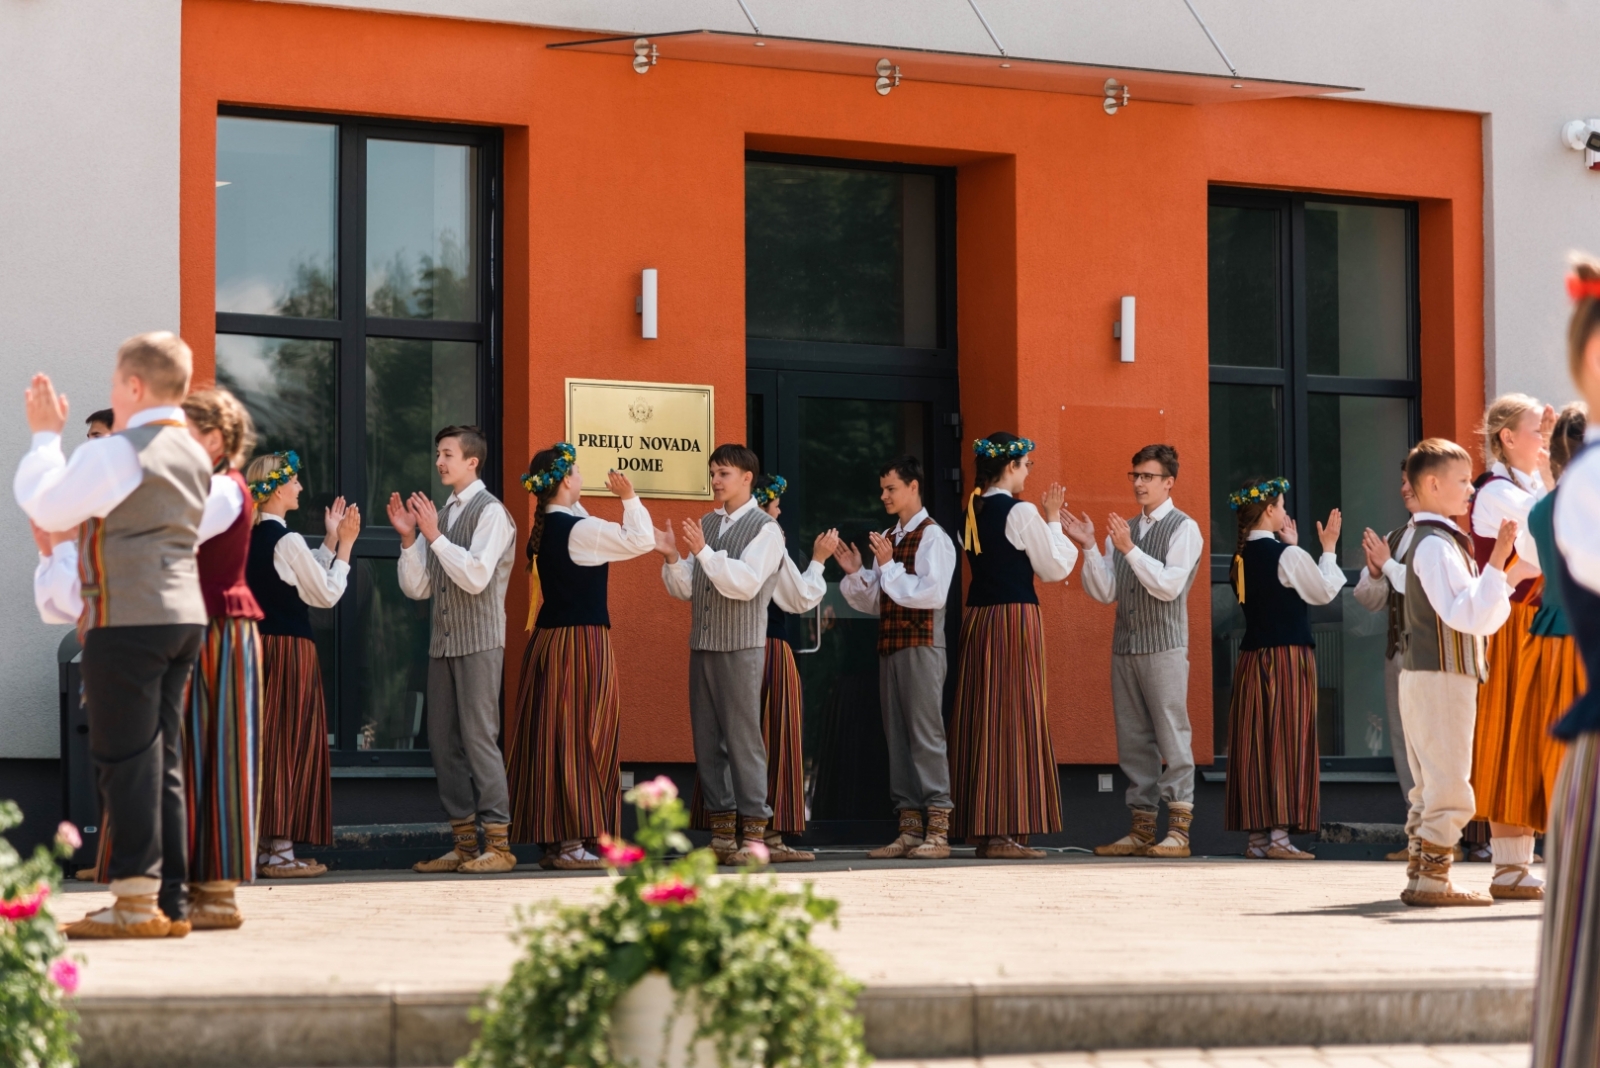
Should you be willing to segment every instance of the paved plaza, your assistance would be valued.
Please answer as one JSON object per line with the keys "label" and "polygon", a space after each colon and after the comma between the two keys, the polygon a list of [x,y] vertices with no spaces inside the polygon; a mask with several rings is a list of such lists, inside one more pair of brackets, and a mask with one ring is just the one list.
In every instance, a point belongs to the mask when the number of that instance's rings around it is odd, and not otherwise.
{"label": "paved plaza", "polygon": [[885,1060],[877,1062],[879,1068],[1527,1068],[1531,1053],[1527,1044],[1463,1044],[1434,1046],[1404,1045],[1328,1047],[1273,1047],[1269,1048],[1129,1050],[993,1057],[975,1059]]}

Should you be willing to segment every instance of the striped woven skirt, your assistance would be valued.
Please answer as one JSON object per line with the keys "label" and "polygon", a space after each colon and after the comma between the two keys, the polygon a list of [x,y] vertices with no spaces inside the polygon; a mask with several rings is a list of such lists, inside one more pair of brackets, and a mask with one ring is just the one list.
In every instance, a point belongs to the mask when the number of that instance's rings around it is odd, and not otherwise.
{"label": "striped woven skirt", "polygon": [[525,651],[517,699],[518,719],[507,749],[513,840],[550,846],[569,840],[591,841],[603,834],[619,836],[621,823],[620,768],[619,763],[620,695],[609,627],[594,625],[536,629]]}
{"label": "striped woven skirt", "polygon": [[[800,834],[806,829],[802,740],[804,711],[802,685],[790,643],[769,637],[766,642],[761,697],[761,731],[767,753],[768,803],[774,812],[769,827],[776,832]],[[699,830],[711,829],[698,781],[692,795],[690,827]]]}
{"label": "striped woven skirt", "polygon": [[263,674],[260,838],[282,838],[298,843],[332,845],[330,760],[324,690],[315,643],[308,638],[263,634]]}
{"label": "striped woven skirt", "polygon": [[1536,833],[1545,832],[1551,801],[1567,747],[1549,731],[1586,689],[1583,664],[1573,637],[1547,637],[1524,633],[1518,649],[1517,687],[1511,720],[1513,732],[1509,741],[1502,793],[1504,805],[1493,819],[1533,828]]}
{"label": "striped woven skirt", "polygon": [[1549,827],[1545,842],[1547,864],[1544,918],[1538,976],[1533,1000],[1533,1068],[1596,1068],[1600,1063],[1600,970],[1600,734],[1585,733],[1569,746],[1551,801]]}
{"label": "striped woven skirt", "polygon": [[949,733],[953,804],[952,835],[964,838],[1052,833],[1061,830],[1059,786],[1047,714],[1042,614],[1035,604],[1006,604],[967,608],[963,618],[954,707]]}
{"label": "striped woven skirt", "polygon": [[1306,646],[1278,646],[1240,652],[1236,666],[1229,715],[1229,750],[1225,799],[1225,827],[1232,831],[1255,831],[1282,827],[1293,833],[1310,833],[1319,830],[1319,755],[1317,731],[1317,679],[1314,649]]}
{"label": "striped woven skirt", "polygon": [[1476,817],[1480,819],[1526,826],[1535,806],[1533,794],[1536,787],[1542,792],[1537,766],[1514,769],[1511,764],[1513,740],[1523,729],[1514,717],[1519,675],[1519,648],[1527,635],[1538,606],[1524,602],[1512,602],[1510,618],[1487,642],[1488,680],[1479,688],[1474,740],[1472,783],[1477,801]]}

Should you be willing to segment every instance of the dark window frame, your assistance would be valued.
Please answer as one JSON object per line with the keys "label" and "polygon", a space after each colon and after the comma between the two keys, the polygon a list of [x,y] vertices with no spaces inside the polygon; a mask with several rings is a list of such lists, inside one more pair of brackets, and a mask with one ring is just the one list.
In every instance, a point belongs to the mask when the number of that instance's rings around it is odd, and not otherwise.
{"label": "dark window frame", "polygon": [[[353,500],[366,500],[365,450],[366,344],[369,338],[472,342],[478,346],[477,411],[490,448],[481,474],[486,487],[499,498],[502,494],[503,370],[503,276],[502,131],[495,127],[408,121],[284,109],[225,105],[218,108],[217,118],[249,118],[336,126],[337,279],[338,318],[326,319],[216,312],[215,333],[334,341],[336,390],[337,493]],[[381,318],[367,315],[366,272],[366,142],[370,139],[465,145],[479,150],[477,181],[478,317],[476,322]],[[432,766],[428,750],[357,750],[358,718],[341,712],[358,707],[361,694],[361,644],[353,589],[335,610],[335,664],[323,666],[334,673],[337,706],[330,711],[334,766]],[[356,581],[357,558],[399,559],[400,538],[382,517],[368,516],[352,554],[352,587]]]}

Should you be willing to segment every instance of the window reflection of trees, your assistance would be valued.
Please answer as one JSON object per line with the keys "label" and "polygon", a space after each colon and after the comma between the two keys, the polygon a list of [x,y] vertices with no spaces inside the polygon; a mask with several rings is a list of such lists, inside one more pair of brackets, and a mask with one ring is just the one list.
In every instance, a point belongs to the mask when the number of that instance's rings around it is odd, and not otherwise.
{"label": "window reflection of trees", "polygon": [[429,602],[409,600],[399,589],[397,560],[366,558],[358,561],[357,589],[363,668],[358,749],[407,749],[427,747],[424,707],[431,617]]}
{"label": "window reflection of trees", "polygon": [[369,270],[368,314],[374,317],[456,321],[476,321],[478,317],[476,306],[477,286],[469,249],[453,230],[443,230],[438,235],[439,255],[422,254],[416,258],[415,266],[406,250],[399,251],[386,263],[372,265]]}

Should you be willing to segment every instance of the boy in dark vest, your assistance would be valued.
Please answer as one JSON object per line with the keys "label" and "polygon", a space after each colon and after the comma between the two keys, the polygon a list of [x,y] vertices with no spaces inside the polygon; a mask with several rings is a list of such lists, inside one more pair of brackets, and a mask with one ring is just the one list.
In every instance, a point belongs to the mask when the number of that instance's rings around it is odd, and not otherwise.
{"label": "boy in dark vest", "polygon": [[[1141,513],[1134,526],[1112,512],[1104,556],[1096,544],[1094,526],[1088,517],[1063,521],[1066,532],[1084,552],[1083,588],[1097,602],[1116,605],[1112,662],[1112,692],[1120,768],[1130,781],[1125,800],[1131,811],[1131,830],[1125,837],[1094,849],[1101,856],[1189,857],[1194,793],[1194,766],[1187,703],[1189,669],[1187,599],[1204,549],[1198,524],[1174,506],[1170,496],[1179,468],[1178,451],[1169,444],[1152,444],[1134,454],[1128,476]],[[1168,833],[1158,844],[1155,837],[1158,804],[1164,800],[1168,807]]]}
{"label": "boy in dark vest", "polygon": [[1503,521],[1484,570],[1479,574],[1470,537],[1448,517],[1466,514],[1473,494],[1471,458],[1462,447],[1445,439],[1426,439],[1407,456],[1406,475],[1416,497],[1415,532],[1407,555],[1399,698],[1407,754],[1414,782],[1406,827],[1411,857],[1402,901],[1413,906],[1488,906],[1492,897],[1455,888],[1450,881],[1453,849],[1476,809],[1471,777],[1478,688],[1488,675],[1484,638],[1499,629],[1510,615],[1511,584],[1505,572],[1519,528],[1514,520]]}
{"label": "boy in dark vest", "polygon": [[880,496],[886,511],[898,520],[892,530],[868,535],[876,566],[863,569],[860,551],[844,542],[834,555],[846,573],[839,590],[854,609],[880,618],[878,642],[880,704],[888,746],[891,796],[900,818],[899,837],[868,854],[874,858],[943,859],[951,854],[948,839],[952,803],[942,700],[946,671],[945,608],[956,565],[956,549],[948,534],[931,520],[921,498],[922,469],[916,457],[904,456],[885,464],[880,471]]}
{"label": "boy in dark vest", "polygon": [[692,603],[690,646],[690,711],[699,783],[713,832],[711,847],[721,863],[739,865],[766,859],[765,835],[770,817],[766,760],[760,718],[768,607],[786,547],[781,529],[751,495],[760,460],[743,444],[722,444],[708,458],[713,494],[720,507],[696,521],[683,520],[681,532],[689,553],[681,558],[671,529],[656,531],[657,549],[664,556],[663,581],[672,597]]}
{"label": "boy in dark vest", "polygon": [[[517,862],[509,847],[510,806],[504,760],[498,744],[505,632],[505,596],[514,553],[515,523],[508,510],[488,490],[478,475],[487,457],[487,440],[476,426],[448,426],[436,435],[436,466],[443,484],[453,491],[441,515],[427,495],[416,491],[403,503],[398,493],[391,494],[387,513],[403,544],[397,572],[402,593],[413,600],[432,600],[427,701],[428,736],[441,801],[453,828],[454,846],[441,857],[413,865],[418,872],[500,873],[512,870]],[[477,826],[481,820],[486,848],[480,853]]]}
{"label": "boy in dark vest", "polygon": [[36,375],[27,394],[27,416],[34,442],[14,477],[14,496],[33,522],[47,532],[80,529],[78,554],[83,609],[78,626],[83,645],[81,669],[91,752],[100,792],[104,833],[113,833],[106,875],[116,903],[65,928],[73,938],[162,937],[187,933],[187,817],[182,766],[181,721],[186,684],[200,647],[207,619],[195,555],[199,526],[211,484],[211,461],[187,430],[181,403],[187,393],[193,365],[189,347],[173,333],[161,332],[135,336],[119,348],[111,395],[117,433],[79,445],[69,463],[59,446],[68,406],[45,375]]}

